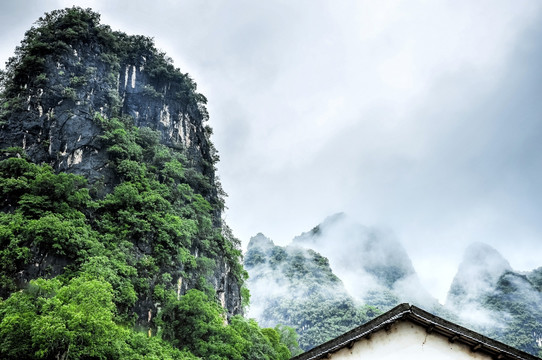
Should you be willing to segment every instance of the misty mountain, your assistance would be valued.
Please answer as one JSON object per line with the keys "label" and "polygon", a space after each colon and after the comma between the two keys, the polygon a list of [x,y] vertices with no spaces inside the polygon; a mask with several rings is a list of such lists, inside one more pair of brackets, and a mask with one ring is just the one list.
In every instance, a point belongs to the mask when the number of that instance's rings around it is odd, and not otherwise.
{"label": "misty mountain", "polygon": [[341,280],[332,272],[327,259],[315,251],[295,245],[283,247],[277,246],[261,233],[251,238],[244,260],[244,265],[250,275],[247,286],[251,289],[251,304],[248,315],[257,319],[262,326],[274,326],[281,324],[293,327],[299,335],[299,344],[303,350],[307,350],[328,340],[368,320],[378,314],[375,308],[362,305],[347,293]]}
{"label": "misty mountain", "polygon": [[362,226],[343,214],[337,214],[327,218],[313,229],[298,236],[286,247],[277,246],[261,233],[251,238],[244,260],[244,266],[250,275],[247,284],[251,292],[251,305],[248,315],[255,318],[264,326],[283,324],[293,327],[298,333],[300,346],[306,350],[359,325],[378,313],[385,311],[403,302],[410,302],[422,305],[441,315],[445,310],[422,288],[408,255],[402,246],[392,235],[381,230]]}
{"label": "misty mountain", "polygon": [[[447,296],[446,302],[446,306],[457,313],[461,313],[461,318],[465,321],[480,324],[493,321],[494,316],[490,316],[482,307],[480,300],[492,294],[494,291],[502,275],[513,270],[507,260],[503,258],[501,254],[491,247],[482,243],[476,243],[471,245],[467,248],[463,259],[454,278]],[[488,314],[487,318],[482,317]]]}
{"label": "misty mountain", "polygon": [[327,257],[334,272],[344,283],[347,290],[350,294],[364,303],[386,310],[402,302],[416,303],[428,309],[438,308],[438,302],[422,286],[414,269],[410,258],[401,244],[391,233],[380,229],[367,227],[356,222],[345,214],[339,213],[325,219],[321,224],[293,239],[292,243],[305,248],[311,248]]}
{"label": "misty mountain", "polygon": [[447,298],[446,307],[458,315],[461,322],[465,325],[508,344],[535,355],[542,356],[542,267],[527,273],[514,271],[506,259],[494,249],[485,244],[477,243],[468,247],[450,288]]}
{"label": "misty mountain", "polygon": [[[331,316],[329,306],[337,305],[333,302],[343,302],[355,304],[354,308],[371,309],[371,314],[388,309],[402,302],[408,302],[424,308],[431,312],[525,351],[535,355],[541,355],[542,341],[542,268],[526,273],[515,272],[506,259],[490,246],[480,243],[473,244],[467,249],[450,288],[445,306],[441,305],[421,285],[408,254],[399,242],[388,232],[360,225],[344,214],[337,214],[327,218],[313,229],[294,238],[290,246],[282,247],[275,246],[272,241],[260,234],[251,239],[245,259],[245,267],[251,276],[248,282],[255,305],[249,314],[268,326],[284,323],[293,327],[299,332],[304,349],[315,345],[305,329],[307,321],[313,326],[312,319],[319,318],[326,322],[329,335],[338,336],[341,328],[358,326],[363,322],[342,322],[340,327],[329,328],[341,317],[341,312],[348,313],[353,307],[338,308]],[[315,292],[325,305],[319,306],[313,302]],[[276,254],[282,254],[278,263]]]}

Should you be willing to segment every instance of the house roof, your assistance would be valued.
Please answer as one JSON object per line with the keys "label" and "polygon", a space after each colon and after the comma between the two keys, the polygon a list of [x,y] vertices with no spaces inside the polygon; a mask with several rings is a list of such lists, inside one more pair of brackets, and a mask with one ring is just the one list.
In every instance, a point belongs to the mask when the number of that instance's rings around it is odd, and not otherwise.
{"label": "house roof", "polygon": [[291,359],[292,360],[314,360],[326,358],[328,354],[334,353],[345,347],[352,347],[353,343],[364,338],[369,338],[371,334],[383,329],[389,329],[394,322],[407,320],[425,328],[428,333],[436,333],[447,338],[451,342],[457,342],[462,343],[470,347],[472,351],[483,352],[499,360],[541,360],[539,358],[482,335],[478,333],[436,316],[410,304],[404,303],[394,308],[380,316],[329,341]]}

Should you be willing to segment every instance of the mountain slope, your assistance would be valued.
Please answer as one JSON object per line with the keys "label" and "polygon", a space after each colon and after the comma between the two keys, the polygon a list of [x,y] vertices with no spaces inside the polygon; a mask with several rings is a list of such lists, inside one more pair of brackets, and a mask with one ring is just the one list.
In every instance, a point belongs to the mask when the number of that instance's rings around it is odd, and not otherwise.
{"label": "mountain slope", "polygon": [[345,290],[342,283],[333,273],[326,258],[316,252],[293,245],[285,247],[275,246],[272,241],[261,234],[251,238],[244,261],[245,267],[250,274],[248,285],[252,293],[252,304],[248,315],[256,318],[263,326],[273,326],[280,324],[291,326],[298,332],[300,348],[307,350],[337,336],[377,315],[376,309],[369,307],[362,307]]}
{"label": "mountain slope", "polygon": [[535,355],[542,356],[542,292],[540,286],[540,276],[542,272],[540,268],[526,274],[515,272],[507,261],[494,249],[487,245],[478,243],[472,245],[466,250],[465,255],[451,286],[447,299],[446,306],[457,314],[464,324],[510,345]]}

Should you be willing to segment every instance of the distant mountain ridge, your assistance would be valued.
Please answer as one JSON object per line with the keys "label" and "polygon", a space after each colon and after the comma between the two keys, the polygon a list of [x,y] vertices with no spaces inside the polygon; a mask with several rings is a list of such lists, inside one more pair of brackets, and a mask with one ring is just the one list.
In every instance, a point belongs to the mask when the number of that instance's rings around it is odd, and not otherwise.
{"label": "distant mountain ridge", "polygon": [[248,316],[257,318],[261,326],[274,326],[278,324],[292,326],[300,336],[299,343],[302,349],[307,350],[369,319],[378,313],[375,308],[360,305],[345,289],[341,281],[330,269],[328,260],[313,250],[293,245],[283,247],[277,246],[261,233],[251,238],[244,260],[244,265],[250,275],[247,286],[251,289],[251,305]]}
{"label": "distant mountain ridge", "polygon": [[[360,225],[341,212],[326,218],[322,223],[294,238],[290,246],[276,247],[271,240],[260,234],[251,239],[245,258],[245,267],[250,275],[248,284],[258,308],[248,313],[269,326],[283,322],[297,329],[304,347],[316,345],[313,340],[306,341],[307,334],[301,325],[307,317],[326,319],[329,323],[335,321],[323,310],[309,303],[304,292],[297,294],[296,307],[277,306],[282,303],[291,304],[293,296],[289,289],[307,287],[324,272],[338,278],[333,283],[321,281],[316,288],[322,294],[328,288],[326,302],[348,299],[359,308],[371,309],[368,316],[387,310],[403,302],[412,303],[440,316],[463,325],[535,355],[542,356],[542,267],[525,274],[515,272],[507,261],[494,249],[482,243],[472,244],[467,251],[450,288],[446,304],[442,305],[425,290],[419,280],[408,255],[400,243],[390,233]],[[288,277],[269,266],[277,249],[302,251],[306,254],[317,252],[318,256],[326,259],[328,265],[321,267],[311,267],[309,272],[291,266],[288,258],[282,259],[282,266],[290,266],[290,271],[297,271]],[[325,333],[329,339],[340,334],[339,329]],[[272,296],[268,297],[269,287],[273,287]],[[310,312],[302,305],[311,306]],[[340,318],[340,312],[334,316]]]}

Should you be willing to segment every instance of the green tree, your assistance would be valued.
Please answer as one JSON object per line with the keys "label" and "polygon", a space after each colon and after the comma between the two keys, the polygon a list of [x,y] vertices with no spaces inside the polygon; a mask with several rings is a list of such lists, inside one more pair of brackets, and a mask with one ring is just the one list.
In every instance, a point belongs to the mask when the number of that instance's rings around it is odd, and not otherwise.
{"label": "green tree", "polygon": [[294,329],[291,327],[279,324],[274,327],[280,337],[280,342],[284,344],[287,347],[291,354],[291,356],[296,356],[302,353],[303,351],[299,346],[298,340],[298,336]]}
{"label": "green tree", "polygon": [[9,298],[0,303],[0,355],[2,359],[131,359],[136,360],[149,359],[197,359],[190,352],[177,350],[158,338],[150,338],[146,335],[118,325],[115,321],[115,306],[113,302],[113,291],[110,284],[87,275],[83,275],[70,280],[65,286],[57,279],[32,281],[25,291],[13,293]]}
{"label": "green tree", "polygon": [[203,292],[193,289],[178,299],[170,298],[160,317],[161,336],[177,347],[188,350],[197,356],[210,360],[229,359],[243,359],[241,352],[247,345],[247,341],[226,325],[225,316],[222,308],[217,304],[209,299]]}
{"label": "green tree", "polygon": [[267,328],[261,329],[254,319],[245,319],[239,316],[231,318],[230,326],[244,339],[247,340],[246,345],[241,351],[244,360],[276,359],[285,360],[290,358],[291,354],[286,345],[280,341],[280,336],[275,329]]}

